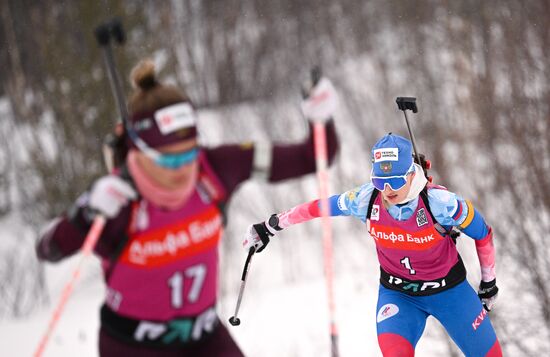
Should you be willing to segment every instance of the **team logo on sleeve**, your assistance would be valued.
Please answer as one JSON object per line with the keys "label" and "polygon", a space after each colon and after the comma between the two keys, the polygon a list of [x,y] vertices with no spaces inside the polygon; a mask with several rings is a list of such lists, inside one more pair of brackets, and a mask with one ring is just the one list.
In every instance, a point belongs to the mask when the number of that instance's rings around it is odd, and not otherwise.
{"label": "team logo on sleeve", "polygon": [[354,189],[347,192],[346,194],[347,200],[351,202],[352,201],[357,197],[357,194],[360,190],[360,188],[358,187]]}
{"label": "team logo on sleeve", "polygon": [[420,227],[429,223],[427,218],[426,213],[424,208],[422,208],[418,210],[416,217],[417,226]]}
{"label": "team logo on sleeve", "polygon": [[380,210],[380,206],[378,205],[373,205],[372,208],[370,220],[377,221],[379,221]]}
{"label": "team logo on sleeve", "polygon": [[350,208],[347,204],[351,204],[357,197],[358,192],[359,193],[361,188],[357,187],[340,195],[337,202],[339,210],[346,211]]}

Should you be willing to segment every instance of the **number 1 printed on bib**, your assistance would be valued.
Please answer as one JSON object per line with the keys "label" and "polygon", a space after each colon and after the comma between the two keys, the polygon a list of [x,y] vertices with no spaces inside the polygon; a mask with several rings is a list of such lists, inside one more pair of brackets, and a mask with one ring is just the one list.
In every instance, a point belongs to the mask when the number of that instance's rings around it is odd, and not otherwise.
{"label": "number 1 printed on bib", "polygon": [[411,275],[415,275],[416,273],[416,271],[412,268],[409,257],[404,257],[400,262],[405,268],[409,270],[409,274]]}

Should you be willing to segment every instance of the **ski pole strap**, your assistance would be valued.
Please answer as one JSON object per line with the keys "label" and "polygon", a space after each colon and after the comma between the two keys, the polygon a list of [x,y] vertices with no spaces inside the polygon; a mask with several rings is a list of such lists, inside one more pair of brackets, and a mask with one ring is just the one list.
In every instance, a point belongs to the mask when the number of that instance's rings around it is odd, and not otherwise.
{"label": "ski pole strap", "polygon": [[256,251],[254,247],[251,247],[249,250],[244,266],[242,275],[241,280],[244,281],[246,280],[247,272],[248,274],[249,267],[252,257]]}
{"label": "ski pole strap", "polygon": [[[269,236],[270,237],[274,235],[269,231],[264,222],[256,224],[253,225],[253,226],[260,239],[263,244],[258,250],[258,252],[261,252],[266,247],[270,240]],[[245,266],[245,270],[248,263],[249,261],[251,256],[254,252],[250,251],[249,252]],[[253,248],[255,247],[250,247]]]}

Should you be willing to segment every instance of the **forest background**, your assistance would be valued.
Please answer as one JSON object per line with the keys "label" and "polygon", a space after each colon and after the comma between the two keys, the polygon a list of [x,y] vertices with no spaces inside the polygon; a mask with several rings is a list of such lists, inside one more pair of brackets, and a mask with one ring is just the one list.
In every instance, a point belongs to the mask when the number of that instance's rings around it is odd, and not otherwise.
{"label": "forest background", "polygon": [[[296,142],[307,135],[299,109],[301,80],[313,65],[320,65],[340,93],[341,107],[335,118],[341,141],[341,150],[331,172],[331,194],[343,192],[368,181],[370,170],[369,150],[379,136],[391,131],[407,136],[404,121],[394,102],[397,96],[417,96],[420,112],[411,118],[419,149],[432,160],[434,181],[473,201],[493,227],[497,249],[497,278],[501,289],[499,303],[491,315],[506,356],[538,356],[550,354],[550,251],[547,238],[550,227],[550,2],[543,0],[462,1],[266,0],[106,1],[0,0],[0,240],[0,330],[5,331],[51,308],[68,274],[37,261],[33,248],[40,230],[48,220],[61,213],[96,178],[105,173],[101,153],[102,140],[113,128],[117,113],[93,31],[98,24],[117,14],[127,30],[127,43],[114,51],[123,78],[140,58],[154,57],[163,80],[177,84],[188,93],[199,111],[201,143],[207,145],[254,140]],[[269,356],[268,349],[299,356],[328,353],[328,331],[322,279],[322,248],[319,222],[311,222],[285,232],[254,264],[242,314],[250,326],[233,333],[249,356]],[[342,218],[334,220],[336,295],[342,338],[350,354],[376,349],[374,323],[377,269],[374,247],[360,222]],[[229,205],[229,222],[222,251],[222,316],[232,315],[244,256],[239,243],[247,225],[317,196],[315,175],[273,186],[254,180],[242,186]],[[439,353],[458,356],[456,348],[436,323],[430,323],[425,336]],[[477,287],[479,272],[472,241],[465,237],[458,242],[469,268],[469,281]],[[286,311],[289,323],[275,333],[273,322],[261,317],[263,311]],[[83,282],[101,284],[100,268],[92,264]],[[319,308],[308,315],[299,306],[319,297]],[[269,330],[271,335],[257,339],[253,329]],[[319,317],[321,326],[307,324],[314,316]]]}

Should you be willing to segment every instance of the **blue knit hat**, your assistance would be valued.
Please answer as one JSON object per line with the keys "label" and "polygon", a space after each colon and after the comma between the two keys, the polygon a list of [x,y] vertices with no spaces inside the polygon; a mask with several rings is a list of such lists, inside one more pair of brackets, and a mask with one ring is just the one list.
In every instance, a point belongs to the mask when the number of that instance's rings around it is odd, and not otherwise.
{"label": "blue knit hat", "polygon": [[395,134],[389,133],[380,139],[372,148],[372,158],[373,166],[372,176],[379,177],[398,176],[407,174],[409,171],[413,162],[413,150],[411,142],[407,139]]}

